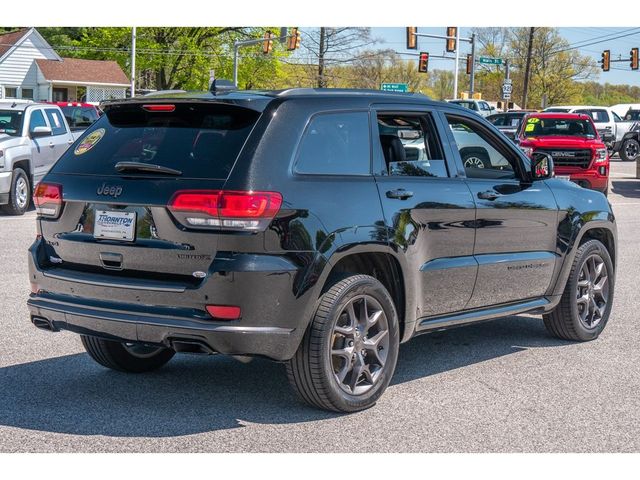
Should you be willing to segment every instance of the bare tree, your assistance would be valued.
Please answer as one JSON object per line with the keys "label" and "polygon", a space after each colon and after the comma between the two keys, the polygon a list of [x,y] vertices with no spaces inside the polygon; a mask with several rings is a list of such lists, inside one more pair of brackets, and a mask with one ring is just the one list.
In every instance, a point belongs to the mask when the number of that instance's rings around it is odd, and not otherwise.
{"label": "bare tree", "polygon": [[302,55],[306,54],[317,66],[317,77],[314,83],[320,88],[327,87],[330,79],[327,71],[333,66],[352,62],[361,56],[361,50],[376,42],[370,35],[370,28],[360,27],[343,27],[339,28],[321,27],[317,29],[310,29],[302,31],[303,38]]}

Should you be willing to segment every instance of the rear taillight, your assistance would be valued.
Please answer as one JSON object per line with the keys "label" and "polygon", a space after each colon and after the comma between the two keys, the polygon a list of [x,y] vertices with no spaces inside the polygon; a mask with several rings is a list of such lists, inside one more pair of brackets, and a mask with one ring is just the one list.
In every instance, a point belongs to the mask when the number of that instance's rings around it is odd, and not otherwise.
{"label": "rear taillight", "polygon": [[42,183],[42,182],[37,185],[35,190],[33,199],[37,214],[44,217],[48,217],[57,218],[60,213],[62,206],[62,189],[61,185]]}
{"label": "rear taillight", "polygon": [[150,112],[171,112],[175,111],[175,105],[171,104],[146,104],[142,106],[143,109]]}
{"label": "rear taillight", "polygon": [[282,197],[280,193],[274,192],[199,190],[177,191],[169,202],[168,208],[180,222],[188,226],[198,228],[214,228],[226,230],[259,231],[265,229],[278,212],[282,204]]}

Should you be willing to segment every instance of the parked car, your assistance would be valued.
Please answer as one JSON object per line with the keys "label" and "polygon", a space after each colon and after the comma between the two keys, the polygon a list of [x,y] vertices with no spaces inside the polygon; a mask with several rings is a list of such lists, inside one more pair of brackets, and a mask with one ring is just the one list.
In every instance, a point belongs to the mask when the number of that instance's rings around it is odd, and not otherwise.
{"label": "parked car", "polygon": [[469,109],[473,111],[481,116],[486,117],[493,114],[497,112],[496,108],[490,105],[486,101],[473,99],[456,99],[452,100],[447,100],[447,102],[455,104]]}
{"label": "parked car", "polygon": [[606,145],[599,136],[591,116],[584,114],[558,113],[538,113],[530,114],[524,119],[518,135],[518,142],[522,150],[528,155],[532,155],[537,152],[543,152],[549,154],[554,160],[556,176],[567,178],[583,187],[600,191],[606,195],[608,194],[609,167],[609,158]]}
{"label": "parked car", "polygon": [[31,101],[0,101],[0,208],[3,212],[15,215],[22,215],[29,207],[33,186],[39,182],[53,164],[76,139],[75,134],[71,133],[59,106],[39,104]]}
{"label": "parked car", "polygon": [[100,117],[101,111],[94,104],[79,102],[50,102],[60,107],[64,115],[71,130],[75,132],[85,130]]}
{"label": "parked car", "polygon": [[516,136],[519,127],[522,120],[529,112],[525,111],[510,111],[505,113],[499,113],[488,116],[487,120],[497,127],[497,128],[509,138],[513,140]]}
{"label": "parked car", "polygon": [[[265,357],[285,363],[291,384],[303,400],[318,408],[350,413],[372,406],[391,382],[401,343],[426,332],[527,312],[541,314],[551,335],[575,341],[593,340],[602,332],[610,316],[615,274],[616,228],[610,205],[602,195],[552,177],[553,165],[548,154],[526,155],[486,120],[457,105],[431,101],[422,95],[359,90],[293,89],[284,91],[207,93],[125,100],[105,105],[105,113],[50,171],[35,192],[38,236],[29,250],[30,316],[35,326],[50,331],[66,330],[78,333],[88,354],[102,366],[129,373],[158,369],[179,352]],[[489,165],[463,165],[461,151],[469,145],[488,150]],[[414,148],[420,139],[424,146],[409,159],[404,144]]]}
{"label": "parked car", "polygon": [[591,117],[595,125],[599,135],[607,147],[609,155],[612,156],[616,153],[620,153],[622,159],[627,160],[622,151],[628,146],[623,144],[628,137],[626,134],[631,129],[632,124],[623,120],[611,107],[595,106],[553,106],[544,110],[544,112],[557,112],[587,114]]}

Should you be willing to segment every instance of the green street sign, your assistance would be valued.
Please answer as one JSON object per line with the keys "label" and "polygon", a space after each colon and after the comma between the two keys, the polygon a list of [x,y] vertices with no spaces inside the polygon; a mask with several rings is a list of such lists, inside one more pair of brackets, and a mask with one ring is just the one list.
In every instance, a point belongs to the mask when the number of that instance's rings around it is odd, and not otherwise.
{"label": "green street sign", "polygon": [[479,63],[484,64],[502,65],[502,58],[483,57],[479,57]]}
{"label": "green street sign", "polygon": [[382,91],[395,92],[400,92],[404,93],[408,92],[408,84],[404,83],[382,83],[380,88]]}

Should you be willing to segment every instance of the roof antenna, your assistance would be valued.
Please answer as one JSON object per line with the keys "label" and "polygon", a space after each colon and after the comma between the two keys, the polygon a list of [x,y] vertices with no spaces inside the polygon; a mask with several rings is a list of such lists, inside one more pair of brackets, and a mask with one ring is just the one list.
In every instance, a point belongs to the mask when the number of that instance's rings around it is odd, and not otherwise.
{"label": "roof antenna", "polygon": [[232,81],[225,79],[214,79],[211,84],[210,88],[210,92],[215,96],[219,93],[227,93],[233,91],[238,90],[236,86],[234,85]]}

